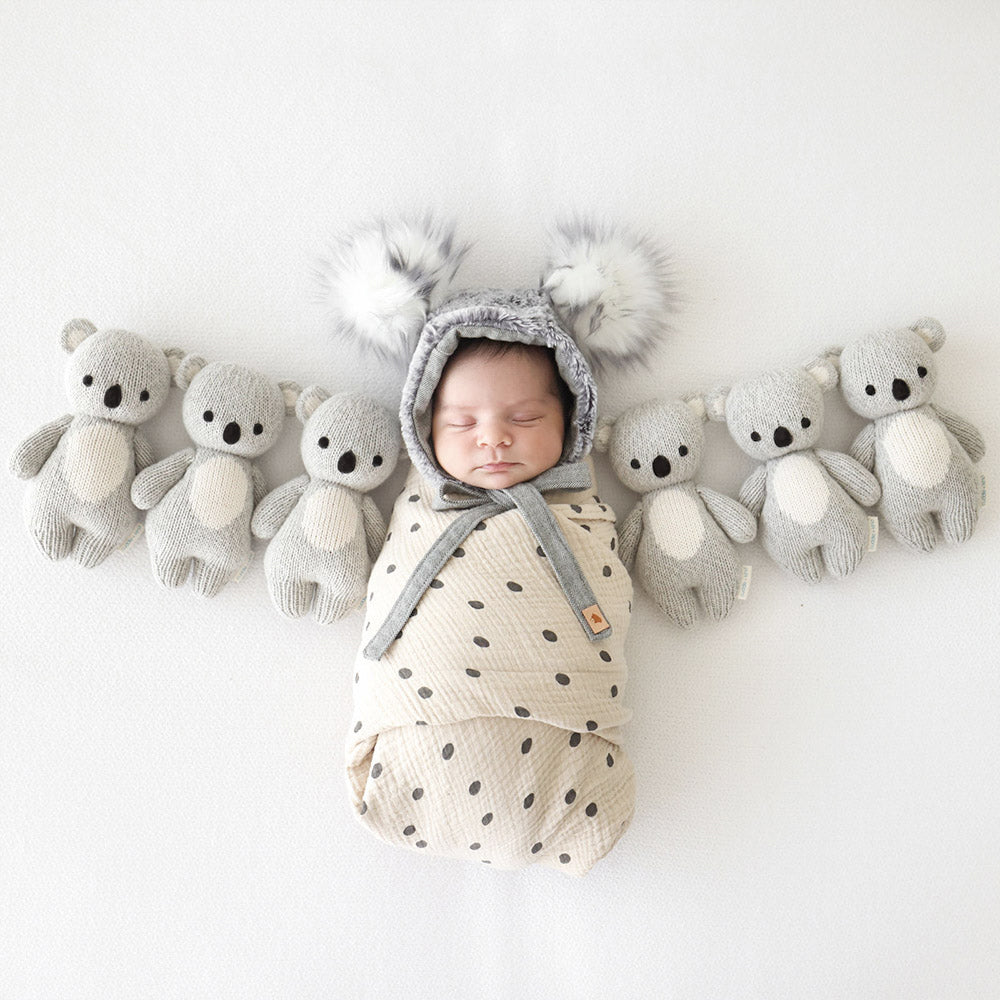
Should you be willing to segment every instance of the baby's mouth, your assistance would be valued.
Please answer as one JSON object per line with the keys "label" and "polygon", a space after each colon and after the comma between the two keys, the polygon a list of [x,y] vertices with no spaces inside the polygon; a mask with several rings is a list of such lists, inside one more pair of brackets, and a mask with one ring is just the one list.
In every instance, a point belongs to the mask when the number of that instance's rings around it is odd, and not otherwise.
{"label": "baby's mouth", "polygon": [[477,467],[479,471],[489,473],[498,473],[507,471],[515,466],[518,463],[508,462],[490,462]]}

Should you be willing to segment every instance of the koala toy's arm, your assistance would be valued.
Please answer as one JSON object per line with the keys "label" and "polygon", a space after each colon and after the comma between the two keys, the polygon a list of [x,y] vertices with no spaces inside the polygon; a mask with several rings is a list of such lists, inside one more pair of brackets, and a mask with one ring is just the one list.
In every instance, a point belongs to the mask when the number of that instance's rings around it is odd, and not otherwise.
{"label": "koala toy's arm", "polygon": [[945,426],[955,437],[974,463],[980,461],[985,454],[985,443],[982,435],[976,427],[963,418],[949,410],[932,403],[931,407],[943,422]]}
{"label": "koala toy's arm", "polygon": [[874,506],[881,499],[881,488],[876,478],[861,462],[843,453],[818,448],[815,452],[818,459],[830,474],[856,502],[865,507]]}
{"label": "koala toy's arm", "polygon": [[870,471],[874,470],[876,436],[874,424],[867,424],[859,433],[850,447],[849,452],[850,457],[857,461],[865,468]]}
{"label": "koala toy's arm", "polygon": [[251,531],[254,536],[261,539],[270,539],[275,535],[287,518],[309,484],[310,478],[308,474],[303,474],[298,477],[274,489],[256,504],[251,521]]}
{"label": "koala toy's arm", "polygon": [[759,516],[763,507],[766,495],[767,470],[765,465],[759,465],[747,477],[741,487],[738,498],[740,503],[752,513],[755,518]]}
{"label": "koala toy's arm", "polygon": [[132,503],[138,508],[144,510],[150,509],[160,502],[169,490],[179,482],[194,459],[195,451],[191,448],[187,448],[145,468],[137,474],[131,488]]}
{"label": "koala toy's arm", "polygon": [[10,472],[19,479],[31,479],[37,475],[56,447],[63,435],[74,419],[72,414],[67,414],[41,427],[24,439],[12,453],[9,464]]}
{"label": "koala toy's arm", "polygon": [[251,467],[251,474],[253,490],[253,497],[254,509],[261,502],[268,492],[267,482],[263,474],[255,463]]}
{"label": "koala toy's arm", "polygon": [[643,506],[641,499],[622,521],[619,532],[619,557],[624,565],[631,571],[642,535],[643,523]]}
{"label": "koala toy's arm", "polygon": [[154,455],[150,444],[141,431],[137,429],[134,436],[133,449],[136,474],[144,469],[152,465],[154,461]]}
{"label": "koala toy's arm", "polygon": [[361,501],[361,509],[368,552],[370,559],[374,560],[378,555],[384,543],[387,529],[386,524],[382,515],[371,496],[363,495]]}
{"label": "koala toy's arm", "polygon": [[728,496],[701,485],[696,485],[696,489],[706,508],[718,525],[734,543],[747,543],[755,539],[757,528],[756,516],[746,507]]}

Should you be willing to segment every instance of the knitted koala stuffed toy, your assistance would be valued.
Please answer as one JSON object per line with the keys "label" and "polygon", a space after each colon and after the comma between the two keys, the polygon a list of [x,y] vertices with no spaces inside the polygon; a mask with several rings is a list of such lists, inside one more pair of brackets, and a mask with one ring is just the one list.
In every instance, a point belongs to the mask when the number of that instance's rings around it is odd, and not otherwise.
{"label": "knitted koala stuffed toy", "polygon": [[71,321],[62,331],[61,345],[71,355],[66,370],[66,386],[74,411],[38,429],[19,444],[10,458],[10,470],[18,478],[34,480],[26,502],[26,520],[31,534],[43,554],[56,561],[70,554],[84,567],[95,567],[131,536],[138,522],[138,513],[129,496],[135,474],[153,461],[152,450],[138,427],[160,409],[169,394],[171,363],[181,352],[166,352],[134,333],[115,329],[100,331],[86,319]]}
{"label": "knitted koala stuffed toy", "polygon": [[748,543],[756,536],[756,517],[743,505],[722,494],[693,482],[703,453],[705,409],[701,399],[645,403],[627,412],[611,425],[602,425],[597,444],[607,447],[612,467],[620,481],[641,497],[620,527],[620,558],[637,576],[647,593],[678,626],[689,628],[697,622],[699,601],[710,618],[719,621],[729,613],[738,592],[741,570],[732,542]]}
{"label": "knitted koala stuffed toy", "polygon": [[309,386],[299,398],[295,412],[304,426],[300,450],[307,473],[273,490],[257,505],[250,527],[256,538],[271,539],[263,559],[268,587],[275,608],[286,617],[299,618],[312,608],[315,621],[325,625],[362,606],[372,560],[376,557],[385,539],[386,525],[369,492],[387,480],[395,468],[402,444],[397,418],[363,395],[348,393],[330,396],[318,386]]}
{"label": "knitted koala stuffed toy", "polygon": [[207,362],[197,355],[187,355],[180,363],[174,380],[185,392],[182,421],[195,444],[143,470],[132,485],[132,499],[137,507],[147,510],[146,531],[155,578],[165,587],[180,587],[192,575],[194,589],[200,596],[212,597],[248,563],[251,555],[250,523],[254,508],[267,490],[263,475],[254,463],[278,438],[286,412],[293,412],[299,389],[293,382],[276,383],[260,373],[238,365]]}
{"label": "knitted koala stuffed toy", "polygon": [[845,454],[816,448],[822,429],[824,413],[823,394],[837,385],[837,367],[830,356],[823,356],[804,366],[777,369],[740,382],[730,388],[716,390],[705,399],[709,418],[725,422],[735,442],[746,454],[762,463],[745,479],[738,499],[759,518],[759,535],[766,552],[777,564],[809,583],[821,579],[824,567],[834,577],[843,577],[856,569],[868,545],[867,517],[859,505],[870,506],[877,502],[881,493],[875,477],[859,462]]}
{"label": "knitted koala stuffed toy", "polygon": [[945,333],[939,321],[924,317],[909,328],[871,334],[847,346],[840,355],[841,386],[845,400],[854,412],[873,421],[859,433],[849,452],[876,475],[882,490],[879,512],[895,538],[916,550],[929,551],[935,547],[939,531],[948,543],[966,540],[976,527],[980,502],[980,481],[972,466],[986,453],[981,433],[964,419],[930,401],[938,378],[934,355],[945,342]]}

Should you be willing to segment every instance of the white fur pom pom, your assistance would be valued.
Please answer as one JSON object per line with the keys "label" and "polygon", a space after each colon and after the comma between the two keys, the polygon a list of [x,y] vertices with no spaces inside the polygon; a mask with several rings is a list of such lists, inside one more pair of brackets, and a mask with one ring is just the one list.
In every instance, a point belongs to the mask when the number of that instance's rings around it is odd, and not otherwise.
{"label": "white fur pom pom", "polygon": [[649,239],[615,227],[578,219],[558,225],[551,237],[551,250],[541,282],[562,322],[597,368],[610,364],[630,366],[645,360],[653,347],[668,329],[668,315],[675,311],[674,289],[665,252]]}
{"label": "white fur pom pom", "polygon": [[420,220],[377,221],[343,236],[332,249],[329,259],[321,262],[318,273],[323,299],[329,308],[336,333],[369,347],[379,356],[408,356],[412,351],[429,312],[441,299],[468,249],[468,245],[455,242],[454,227],[427,216]]}

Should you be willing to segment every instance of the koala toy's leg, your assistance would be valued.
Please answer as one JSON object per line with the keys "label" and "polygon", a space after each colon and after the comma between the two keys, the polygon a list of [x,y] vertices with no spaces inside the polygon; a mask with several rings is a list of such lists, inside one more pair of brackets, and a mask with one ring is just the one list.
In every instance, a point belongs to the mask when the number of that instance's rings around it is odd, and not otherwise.
{"label": "koala toy's leg", "polygon": [[318,586],[314,615],[315,620],[321,624],[328,624],[340,619],[351,611],[360,607],[363,601],[364,596],[363,592],[355,595],[346,595],[342,592],[328,587]]}
{"label": "koala toy's leg", "polygon": [[282,580],[273,579],[269,581],[269,589],[273,603],[278,611],[283,615],[290,618],[299,618],[308,613],[313,602],[313,597],[316,585],[310,581],[291,579]]}
{"label": "koala toy's leg", "polygon": [[52,510],[35,511],[29,523],[29,530],[41,552],[51,560],[60,560],[66,557],[72,549],[75,530],[74,525]]}
{"label": "koala toy's leg", "polygon": [[937,530],[933,516],[927,512],[913,514],[906,516],[891,516],[883,512],[890,531],[897,540],[906,545],[919,551],[930,552],[935,548],[937,540]]}
{"label": "koala toy's leg", "polygon": [[701,600],[707,614],[713,621],[720,621],[728,615],[736,598],[738,586],[737,580],[732,574],[720,575],[706,581],[700,592]]}
{"label": "koala toy's leg", "polygon": [[195,559],[192,572],[194,590],[200,596],[208,598],[216,596],[231,578],[233,574],[231,568],[226,564],[212,563],[207,561]]}
{"label": "koala toy's leg", "polygon": [[962,485],[964,489],[948,498],[950,502],[944,505],[938,514],[938,521],[942,534],[946,541],[953,544],[965,541],[972,535],[977,523],[979,512],[979,496],[970,483]]}
{"label": "koala toy's leg", "polygon": [[780,559],[776,559],[782,566],[806,582],[813,583],[818,582],[823,576],[823,560],[819,548],[803,550],[791,550],[783,553]]}
{"label": "koala toy's leg", "polygon": [[168,555],[162,552],[154,552],[153,557],[153,566],[154,574],[161,585],[168,588],[176,588],[182,586],[188,579],[192,560],[188,557]]}
{"label": "koala toy's leg", "polygon": [[93,568],[105,560],[117,547],[120,539],[114,535],[107,537],[78,527],[72,549],[72,554],[75,560],[82,566],[86,568]]}
{"label": "koala toy's leg", "polygon": [[865,554],[867,546],[867,534],[862,530],[847,533],[821,547],[823,560],[828,571],[835,578],[843,578],[855,570]]}
{"label": "koala toy's leg", "polygon": [[698,619],[698,607],[694,590],[686,587],[677,587],[663,590],[657,597],[657,602],[663,612],[677,625],[682,628],[691,628]]}

